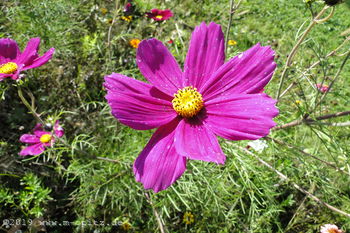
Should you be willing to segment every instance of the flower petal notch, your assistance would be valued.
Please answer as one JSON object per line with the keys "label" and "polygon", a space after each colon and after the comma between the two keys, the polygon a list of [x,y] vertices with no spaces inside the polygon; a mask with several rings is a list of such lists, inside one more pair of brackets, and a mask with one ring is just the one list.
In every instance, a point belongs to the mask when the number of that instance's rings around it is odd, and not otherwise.
{"label": "flower petal notch", "polygon": [[54,52],[54,48],[50,49],[41,56],[40,57],[38,53],[40,42],[40,38],[33,38],[29,40],[26,47],[22,53],[19,49],[17,43],[13,40],[8,38],[0,39],[0,81],[6,78],[10,78],[14,80],[20,79],[20,72],[26,70],[36,68],[45,64],[51,59]]}
{"label": "flower petal notch", "polygon": [[105,76],[106,98],[113,114],[121,123],[138,130],[157,128],[151,139],[135,161],[133,169],[137,181],[142,183],[145,189],[152,189],[156,192],[166,189],[176,181],[185,171],[187,160],[200,160],[224,165],[226,158],[217,140],[217,136],[232,140],[255,140],[267,135],[276,124],[272,119],[278,115],[278,110],[275,106],[276,101],[263,92],[266,85],[270,80],[276,67],[274,60],[274,51],[269,47],[264,47],[258,44],[238,56],[231,59],[225,63],[224,44],[224,37],[220,26],[212,22],[208,25],[203,23],[193,31],[183,73],[174,58],[164,45],[160,41],[153,39],[142,41],[137,49],[137,63],[141,72],[150,84],[119,74],[113,74]]}
{"label": "flower petal notch", "polygon": [[34,128],[33,130],[33,134],[25,134],[20,137],[20,141],[23,143],[29,144],[28,146],[23,149],[19,152],[19,155],[23,156],[32,155],[39,155],[45,151],[46,147],[52,147],[55,141],[55,138],[60,138],[64,135],[64,131],[62,127],[60,126],[59,121],[56,121],[53,128],[53,132],[48,131],[44,130],[42,125],[41,124],[37,124]]}

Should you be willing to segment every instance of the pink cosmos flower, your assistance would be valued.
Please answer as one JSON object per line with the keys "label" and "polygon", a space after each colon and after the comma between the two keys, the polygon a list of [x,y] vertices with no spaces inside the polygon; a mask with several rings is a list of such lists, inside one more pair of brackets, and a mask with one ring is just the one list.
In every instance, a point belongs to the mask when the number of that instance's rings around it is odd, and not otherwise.
{"label": "pink cosmos flower", "polygon": [[41,66],[46,63],[50,60],[54,52],[54,48],[49,49],[43,56],[39,56],[38,53],[40,41],[40,38],[33,38],[29,40],[26,47],[22,53],[21,52],[17,44],[14,40],[8,38],[0,39],[0,82],[4,79],[9,77],[15,80],[20,78],[19,74],[22,71],[35,68]]}
{"label": "pink cosmos flower", "polygon": [[33,130],[34,135],[30,134],[25,134],[20,137],[20,141],[24,143],[31,144],[24,149],[18,154],[22,156],[31,155],[38,155],[45,151],[45,147],[51,147],[55,140],[54,136],[59,138],[63,136],[64,132],[63,128],[59,125],[59,121],[56,121],[54,126],[53,129],[53,134],[52,132],[44,131],[41,124],[37,124]]}
{"label": "pink cosmos flower", "polygon": [[238,56],[231,59],[225,63],[224,42],[224,36],[220,26],[212,22],[208,26],[204,23],[196,27],[193,33],[184,66],[183,72],[174,58],[162,42],[152,39],[142,41],[137,50],[137,63],[141,72],[150,84],[116,73],[106,76],[104,85],[107,90],[106,99],[111,107],[112,113],[120,122],[134,129],[143,130],[158,128],[146,146],[135,161],[133,168],[137,181],[143,183],[145,189],[152,189],[156,192],[166,189],[182,175],[186,168],[187,159],[201,160],[221,164],[225,163],[225,156],[218,142],[216,135],[231,140],[253,140],[266,136],[271,128],[276,125],[273,119],[279,113],[275,106],[276,100],[261,92],[271,78],[275,69],[274,52],[270,47],[263,47],[258,44]]}
{"label": "pink cosmos flower", "polygon": [[329,91],[329,86],[327,85],[323,85],[319,83],[320,84],[316,84],[316,88],[321,92],[324,93]]}
{"label": "pink cosmos flower", "polygon": [[324,233],[343,233],[343,231],[339,229],[336,225],[330,224],[325,224],[325,225],[321,227],[321,231],[319,232]]}
{"label": "pink cosmos flower", "polygon": [[150,18],[156,21],[163,21],[168,19],[172,17],[173,15],[172,11],[168,9],[164,10],[156,9],[152,9],[151,12],[148,12],[146,13],[148,18]]}

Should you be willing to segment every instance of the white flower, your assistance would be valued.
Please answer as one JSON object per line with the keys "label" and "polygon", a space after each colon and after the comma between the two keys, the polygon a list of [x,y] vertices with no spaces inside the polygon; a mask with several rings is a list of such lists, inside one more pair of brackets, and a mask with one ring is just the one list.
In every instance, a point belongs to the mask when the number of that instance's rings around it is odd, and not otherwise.
{"label": "white flower", "polygon": [[263,140],[254,140],[256,141],[252,141],[248,143],[248,147],[249,146],[254,150],[259,153],[262,153],[264,149],[268,147],[267,143]]}
{"label": "white flower", "polygon": [[336,225],[330,224],[326,224],[321,227],[321,232],[319,233],[343,233],[343,231],[339,229]]}

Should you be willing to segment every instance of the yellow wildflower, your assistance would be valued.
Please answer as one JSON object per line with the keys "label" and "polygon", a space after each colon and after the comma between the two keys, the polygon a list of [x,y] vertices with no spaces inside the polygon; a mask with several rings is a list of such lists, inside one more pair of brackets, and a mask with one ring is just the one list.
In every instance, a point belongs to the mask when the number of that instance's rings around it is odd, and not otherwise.
{"label": "yellow wildflower", "polygon": [[237,41],[233,40],[228,40],[228,45],[233,46],[237,45]]}
{"label": "yellow wildflower", "polygon": [[297,105],[299,105],[303,102],[300,100],[296,100],[295,103]]}
{"label": "yellow wildflower", "polygon": [[129,45],[134,48],[138,48],[139,44],[141,41],[140,39],[132,39],[129,41]]}
{"label": "yellow wildflower", "polygon": [[108,12],[109,11],[105,8],[101,8],[100,10],[103,15],[107,14]]}
{"label": "yellow wildflower", "polygon": [[131,22],[132,20],[132,16],[131,15],[129,16],[122,16],[121,19],[127,22]]}
{"label": "yellow wildflower", "polygon": [[126,231],[130,230],[132,227],[130,223],[126,221],[125,221],[121,224],[121,228]]}
{"label": "yellow wildflower", "polygon": [[183,222],[187,225],[192,224],[194,221],[194,216],[191,212],[187,212],[187,210],[183,216]]}

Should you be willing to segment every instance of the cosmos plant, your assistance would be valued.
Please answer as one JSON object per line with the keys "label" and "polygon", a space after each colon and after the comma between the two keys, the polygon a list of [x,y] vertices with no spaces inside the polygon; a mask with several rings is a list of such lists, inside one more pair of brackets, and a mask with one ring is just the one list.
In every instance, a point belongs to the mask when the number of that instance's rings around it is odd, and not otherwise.
{"label": "cosmos plant", "polygon": [[139,130],[157,129],[134,163],[133,170],[137,181],[143,183],[145,189],[152,189],[156,192],[166,189],[184,173],[187,161],[191,159],[224,164],[226,158],[218,142],[216,135],[231,140],[255,140],[267,135],[275,123],[272,119],[279,114],[275,105],[276,101],[264,93],[264,88],[271,78],[275,69],[274,52],[270,47],[264,47],[258,44],[225,63],[224,42],[224,36],[220,26],[212,22],[208,26],[204,23],[196,27],[192,35],[183,71],[166,47],[159,40],[153,39],[141,41],[137,50],[137,63],[140,70],[149,83],[142,82],[132,78],[116,73],[106,76],[104,85],[107,90],[106,98],[111,108],[113,115],[122,123],[134,129]]}
{"label": "cosmos plant", "polygon": [[49,49],[43,56],[39,56],[38,52],[40,43],[40,38],[33,38],[29,40],[25,49],[21,52],[17,44],[14,40],[8,38],[0,39],[0,81],[6,78],[10,78],[16,80],[20,78],[20,73],[26,70],[36,68],[45,64],[51,59],[54,52],[54,48]]}

